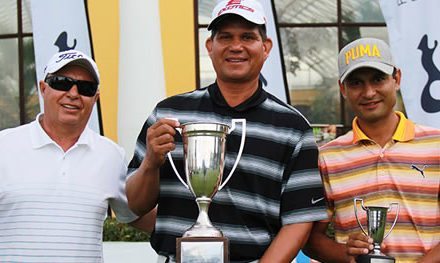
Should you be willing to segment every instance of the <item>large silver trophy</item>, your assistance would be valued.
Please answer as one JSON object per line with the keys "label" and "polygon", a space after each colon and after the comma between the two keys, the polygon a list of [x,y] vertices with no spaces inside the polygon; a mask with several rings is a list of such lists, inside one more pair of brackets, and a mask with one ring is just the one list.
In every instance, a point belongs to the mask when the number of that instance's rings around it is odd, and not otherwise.
{"label": "large silver trophy", "polygon": [[[190,189],[196,199],[199,211],[199,213],[196,223],[185,232],[182,238],[177,239],[176,247],[177,261],[180,262],[216,262],[224,262],[228,261],[228,242],[220,230],[213,226],[209,218],[208,213],[209,206],[214,195],[225,186],[234,172],[241,157],[243,151],[246,134],[246,119],[233,119],[231,127],[225,124],[218,123],[204,122],[184,123],[178,131],[182,134],[184,154],[184,165],[186,177],[186,183],[182,178],[175,166],[170,152],[168,156],[171,165],[178,178],[185,187]],[[229,174],[222,183],[224,164],[225,166],[225,145],[227,135],[235,129],[237,123],[241,123],[242,128],[241,141],[236,160]]]}
{"label": "large silver trophy", "polygon": [[[359,198],[354,198],[354,210],[357,222],[363,233],[373,239],[373,243],[374,247],[370,253],[366,255],[361,255],[357,257],[356,262],[359,263],[394,263],[395,259],[382,253],[380,250],[380,246],[383,240],[390,234],[396,223],[398,216],[400,208],[399,203],[391,203],[389,207],[369,206],[365,207],[363,203],[363,199]],[[367,231],[365,231],[358,217],[357,208],[357,203],[361,201],[361,206],[364,211],[366,211],[367,217]],[[386,235],[385,232],[387,213],[392,210],[392,206],[396,206],[396,215],[392,225]]]}

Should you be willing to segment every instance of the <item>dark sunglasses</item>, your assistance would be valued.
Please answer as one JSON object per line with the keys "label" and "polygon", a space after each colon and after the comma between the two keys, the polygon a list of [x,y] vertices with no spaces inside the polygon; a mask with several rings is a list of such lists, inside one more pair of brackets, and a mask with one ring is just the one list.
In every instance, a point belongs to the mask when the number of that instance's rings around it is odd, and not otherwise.
{"label": "dark sunglasses", "polygon": [[78,92],[81,95],[89,97],[93,97],[96,93],[97,92],[98,84],[94,82],[81,80],[76,80],[68,77],[60,76],[49,76],[45,81],[50,87],[56,90],[61,91],[68,91],[75,85],[77,86]]}

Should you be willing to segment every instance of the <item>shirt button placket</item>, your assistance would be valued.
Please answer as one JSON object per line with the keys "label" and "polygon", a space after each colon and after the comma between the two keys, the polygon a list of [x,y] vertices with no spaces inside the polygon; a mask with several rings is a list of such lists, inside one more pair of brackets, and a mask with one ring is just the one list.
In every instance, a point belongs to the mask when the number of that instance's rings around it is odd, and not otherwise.
{"label": "shirt button placket", "polygon": [[67,174],[66,169],[67,171],[66,155],[64,154],[62,158],[61,173],[62,176],[66,176]]}
{"label": "shirt button placket", "polygon": [[385,149],[384,148],[380,148],[379,152],[379,156],[377,164],[377,174],[380,178],[380,176],[384,176],[385,174],[384,170],[383,172],[382,162],[383,164],[384,153]]}

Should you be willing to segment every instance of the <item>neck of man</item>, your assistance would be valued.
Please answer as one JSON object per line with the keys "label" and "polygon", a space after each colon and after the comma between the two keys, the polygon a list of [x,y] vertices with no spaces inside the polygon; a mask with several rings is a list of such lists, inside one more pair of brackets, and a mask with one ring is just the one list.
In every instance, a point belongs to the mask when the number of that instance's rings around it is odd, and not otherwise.
{"label": "neck of man", "polygon": [[383,119],[373,122],[368,122],[359,118],[358,117],[357,122],[361,130],[371,139],[377,143],[383,148],[392,138],[399,123],[399,119],[398,115],[393,112],[387,118]]}
{"label": "neck of man", "polygon": [[55,125],[46,120],[43,115],[39,120],[41,125],[44,130],[52,140],[58,144],[63,150],[65,152],[71,148],[78,140],[81,134],[84,129],[84,126],[82,129],[78,127],[67,127],[60,125]]}
{"label": "neck of man", "polygon": [[252,81],[242,82],[229,82],[217,79],[217,83],[220,90],[227,103],[230,107],[234,107],[239,105],[248,99],[257,91],[259,83],[258,78]]}

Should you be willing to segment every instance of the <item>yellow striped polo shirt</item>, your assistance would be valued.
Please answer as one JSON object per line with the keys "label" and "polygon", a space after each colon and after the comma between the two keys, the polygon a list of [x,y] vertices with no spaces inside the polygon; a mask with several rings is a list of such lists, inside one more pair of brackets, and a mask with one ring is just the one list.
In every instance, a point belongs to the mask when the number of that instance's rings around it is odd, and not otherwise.
{"label": "yellow striped polo shirt", "polygon": [[[397,222],[390,234],[383,242],[386,246],[385,253],[396,258],[396,262],[414,262],[440,242],[440,205],[439,201],[440,175],[440,130],[415,124],[409,120],[400,112],[395,112],[400,118],[398,126],[390,142],[386,144],[383,148],[370,139],[362,132],[357,124],[357,119],[353,119],[353,130],[323,146],[320,150],[320,168],[327,196],[330,216],[333,217],[336,242],[345,243],[351,233],[361,231],[355,218],[353,198],[362,198],[365,206],[378,206],[389,207],[391,203],[397,202],[400,206]],[[396,206],[392,206],[388,213],[386,232],[388,231],[396,215]],[[358,202],[358,215],[361,223],[366,231],[366,214]]]}

